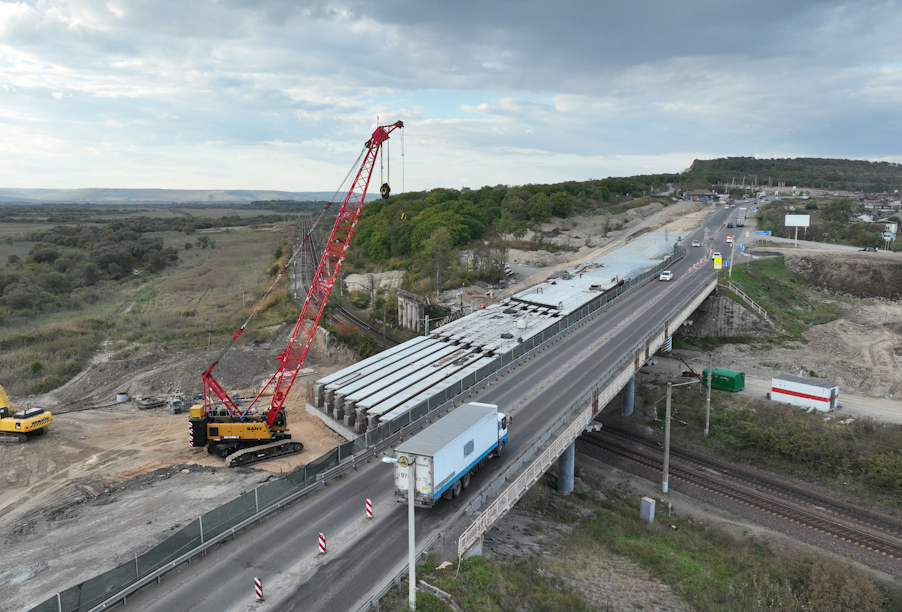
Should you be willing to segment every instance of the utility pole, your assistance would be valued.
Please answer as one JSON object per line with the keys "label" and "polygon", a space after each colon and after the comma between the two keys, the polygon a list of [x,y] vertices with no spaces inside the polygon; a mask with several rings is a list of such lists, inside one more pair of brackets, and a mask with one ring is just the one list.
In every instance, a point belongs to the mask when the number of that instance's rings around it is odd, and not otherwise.
{"label": "utility pole", "polygon": [[729,270],[728,275],[731,282],[732,276],[732,270],[735,264],[734,258],[735,250],[735,246],[737,237],[734,237],[731,246],[731,252]]}
{"label": "utility pole", "polygon": [[707,437],[709,433],[710,417],[710,408],[712,384],[713,368],[713,354],[709,354],[709,360],[707,382],[706,407],[705,427],[704,434]]}
{"label": "utility pole", "polygon": [[667,493],[669,486],[669,465],[670,443],[671,417],[671,407],[672,383],[668,382],[667,387],[665,422],[665,448],[664,452],[662,489],[663,493]]}
{"label": "utility pole", "polygon": [[386,305],[387,299],[383,298],[383,306],[382,329],[382,347],[384,351],[386,348]]}
{"label": "utility pole", "polygon": [[666,409],[665,418],[665,444],[664,453],[662,489],[663,493],[667,493],[669,488],[669,466],[670,444],[671,418],[671,410],[672,388],[676,386],[682,386],[694,384],[701,381],[697,379],[690,382],[674,384],[669,382],[667,384]]}

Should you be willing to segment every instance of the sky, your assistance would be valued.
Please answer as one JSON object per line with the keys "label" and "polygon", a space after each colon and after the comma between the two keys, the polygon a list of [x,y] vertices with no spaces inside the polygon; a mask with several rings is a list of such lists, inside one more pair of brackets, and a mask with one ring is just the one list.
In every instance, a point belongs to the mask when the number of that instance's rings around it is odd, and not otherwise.
{"label": "sky", "polygon": [[684,170],[694,160],[728,156],[830,157],[902,162],[902,1],[762,0],[516,0],[436,2],[413,0],[0,0],[0,187],[336,190],[376,126],[402,120],[406,128],[393,135],[388,147],[392,193],[432,188],[557,182]]}

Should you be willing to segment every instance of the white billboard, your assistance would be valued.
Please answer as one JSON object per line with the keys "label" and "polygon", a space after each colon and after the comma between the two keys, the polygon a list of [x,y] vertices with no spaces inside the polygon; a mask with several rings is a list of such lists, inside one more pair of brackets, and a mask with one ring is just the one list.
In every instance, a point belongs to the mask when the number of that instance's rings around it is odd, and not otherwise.
{"label": "white billboard", "polygon": [[785,215],[785,227],[808,227],[810,223],[810,215]]}

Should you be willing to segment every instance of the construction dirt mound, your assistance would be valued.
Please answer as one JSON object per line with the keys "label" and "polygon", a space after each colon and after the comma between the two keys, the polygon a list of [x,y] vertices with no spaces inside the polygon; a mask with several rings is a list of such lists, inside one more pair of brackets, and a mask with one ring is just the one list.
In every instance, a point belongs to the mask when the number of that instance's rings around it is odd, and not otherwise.
{"label": "construction dirt mound", "polygon": [[796,253],[786,253],[785,266],[811,287],[837,295],[858,298],[880,298],[896,301],[902,301],[902,255],[895,253],[871,252],[838,252],[805,251]]}

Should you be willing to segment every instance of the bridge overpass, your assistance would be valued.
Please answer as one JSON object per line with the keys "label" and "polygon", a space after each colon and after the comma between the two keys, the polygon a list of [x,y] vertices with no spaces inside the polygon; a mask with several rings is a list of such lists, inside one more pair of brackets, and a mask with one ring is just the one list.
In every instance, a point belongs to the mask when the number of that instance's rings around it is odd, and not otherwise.
{"label": "bridge overpass", "polygon": [[[455,500],[444,500],[431,510],[418,510],[416,520],[418,549],[438,538],[446,550],[466,549],[479,541],[483,532],[514,503],[605,404],[629,381],[633,374],[714,288],[711,264],[690,274],[689,269],[701,256],[702,249],[689,249],[689,255],[673,266],[675,280],[669,283],[652,281],[577,328],[472,397],[471,401],[494,403],[514,416],[504,460],[490,462],[476,476],[468,491]],[[217,612],[247,610],[359,610],[407,564],[407,507],[393,500],[392,468],[374,460],[263,521],[260,525],[236,533],[234,538],[164,575],[159,585],[150,585],[129,596],[127,605],[132,610]],[[721,231],[729,212],[721,208],[710,215],[705,225],[713,232],[715,250],[724,251]],[[251,596],[255,576],[263,579],[266,601],[256,604]],[[328,553],[318,555],[317,534],[326,533]],[[374,520],[365,519],[364,499],[373,501]],[[684,237],[684,244],[701,236],[701,229]]]}

